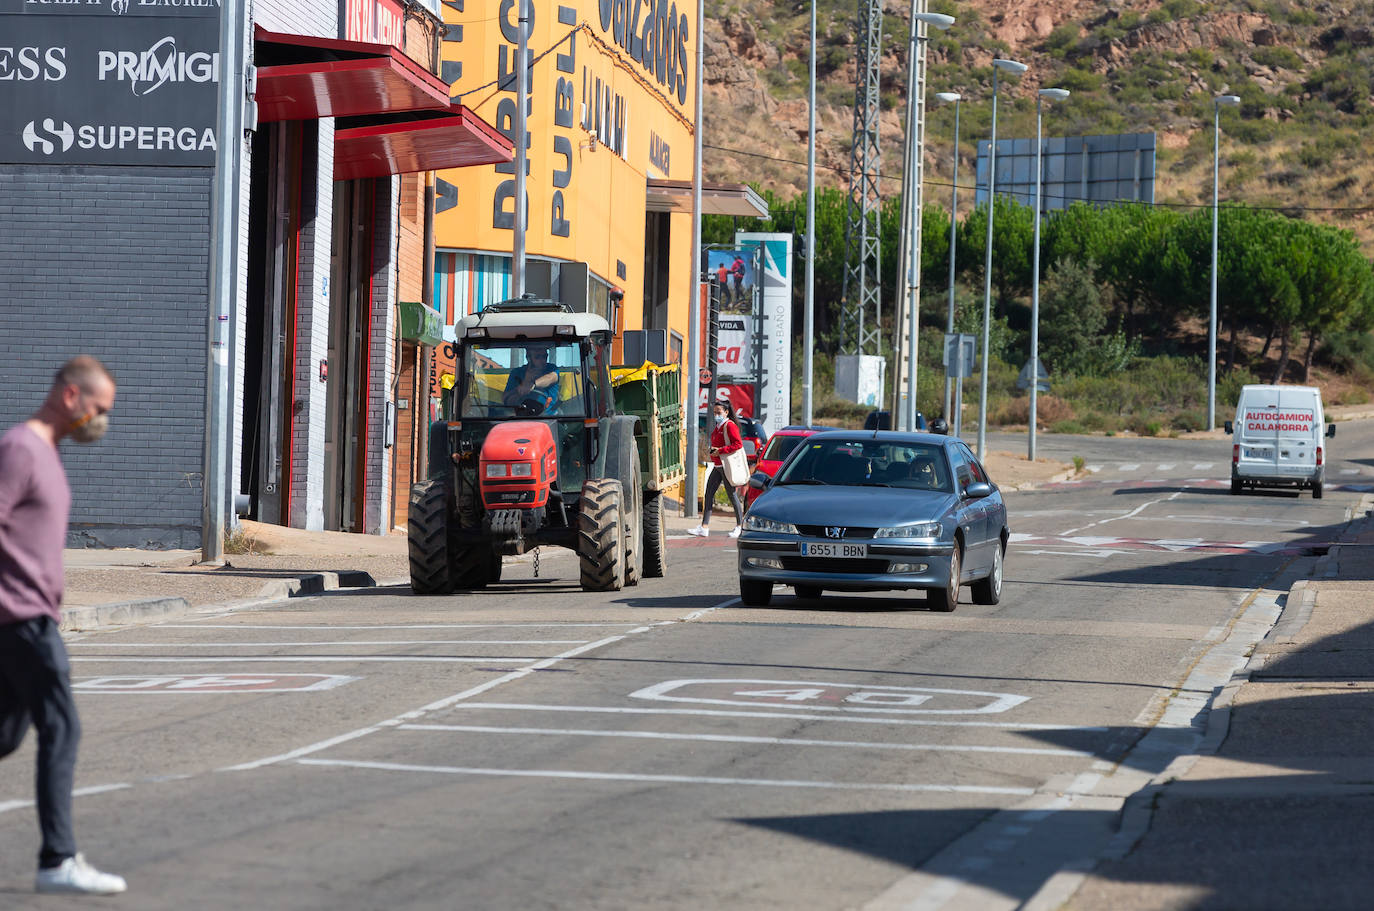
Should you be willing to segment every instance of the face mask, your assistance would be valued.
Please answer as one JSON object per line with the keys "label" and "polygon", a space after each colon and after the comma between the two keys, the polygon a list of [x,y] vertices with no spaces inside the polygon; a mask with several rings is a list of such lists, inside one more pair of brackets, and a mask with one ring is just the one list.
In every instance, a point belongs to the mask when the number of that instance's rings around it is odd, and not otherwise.
{"label": "face mask", "polygon": [[79,443],[92,443],[102,438],[109,426],[109,414],[89,414],[84,417],[74,421],[68,425],[67,435]]}
{"label": "face mask", "polygon": [[722,415],[715,415],[714,418],[715,425],[718,427],[723,425],[727,420],[726,416]]}

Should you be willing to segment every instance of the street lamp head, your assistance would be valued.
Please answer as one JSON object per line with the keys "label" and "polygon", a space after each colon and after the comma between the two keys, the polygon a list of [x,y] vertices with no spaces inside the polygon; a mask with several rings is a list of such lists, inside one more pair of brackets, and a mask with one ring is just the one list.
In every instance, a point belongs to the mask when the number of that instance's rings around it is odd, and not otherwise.
{"label": "street lamp head", "polygon": [[936,93],[935,98],[940,101],[947,103],[956,102],[961,100],[961,94],[956,92],[942,92]]}
{"label": "street lamp head", "polygon": [[1070,96],[1070,91],[1059,88],[1047,88],[1038,90],[1039,97],[1053,101],[1062,101],[1066,99]]}
{"label": "street lamp head", "polygon": [[996,58],[992,62],[993,66],[1011,75],[1019,75],[1024,73],[1029,69],[1028,65],[1008,59]]}
{"label": "street lamp head", "polygon": [[1215,97],[1214,102],[1217,106],[1235,106],[1241,104],[1241,97],[1231,94],[1220,95]]}
{"label": "street lamp head", "polygon": [[923,23],[941,30],[946,30],[956,21],[955,17],[939,13],[919,12],[913,15],[914,21]]}

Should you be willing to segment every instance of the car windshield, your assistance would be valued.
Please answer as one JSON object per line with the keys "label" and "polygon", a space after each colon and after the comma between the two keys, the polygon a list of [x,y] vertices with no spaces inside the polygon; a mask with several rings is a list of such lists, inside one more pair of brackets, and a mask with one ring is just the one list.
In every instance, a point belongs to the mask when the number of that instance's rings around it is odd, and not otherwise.
{"label": "car windshield", "polygon": [[512,342],[468,346],[464,348],[462,407],[461,416],[500,418],[516,416],[532,417],[543,416],[574,417],[584,416],[586,412],[580,350],[577,343],[523,343]]}
{"label": "car windshield", "polygon": [[802,438],[805,447],[784,467],[777,483],[781,485],[798,484],[817,484],[847,486],[883,486],[908,489],[931,490],[949,493],[953,491],[949,467],[942,447],[912,442],[841,437],[822,439]]}
{"label": "car windshield", "polygon": [[773,461],[783,461],[790,455],[805,438],[801,436],[787,435],[775,435],[765,449],[762,459]]}

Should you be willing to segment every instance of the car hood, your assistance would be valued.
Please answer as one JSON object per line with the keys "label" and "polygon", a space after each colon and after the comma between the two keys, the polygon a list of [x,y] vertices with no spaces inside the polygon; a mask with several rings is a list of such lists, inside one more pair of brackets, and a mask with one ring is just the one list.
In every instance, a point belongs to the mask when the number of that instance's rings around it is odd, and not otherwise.
{"label": "car hood", "polygon": [[869,526],[876,527],[903,525],[939,519],[954,506],[956,499],[953,494],[935,491],[882,487],[851,487],[808,485],[783,485],[769,488],[755,502],[750,511],[764,517],[793,524]]}

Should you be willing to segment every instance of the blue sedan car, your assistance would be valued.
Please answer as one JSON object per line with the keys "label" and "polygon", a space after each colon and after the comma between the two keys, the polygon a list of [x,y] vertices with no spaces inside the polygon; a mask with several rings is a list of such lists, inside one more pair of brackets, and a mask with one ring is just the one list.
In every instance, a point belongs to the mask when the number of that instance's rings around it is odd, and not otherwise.
{"label": "blue sedan car", "polygon": [[809,436],[771,480],[756,474],[749,483],[764,489],[747,514],[737,548],[741,599],[748,606],[767,606],[774,585],[791,585],[800,598],[817,598],[825,591],[925,590],[927,606],[939,611],[954,611],[963,585],[968,584],[975,604],[997,604],[1001,595],[1005,550],[1009,535],[1006,509],[999,490],[968,446],[958,439],[934,434],[873,431],[832,431]]}

